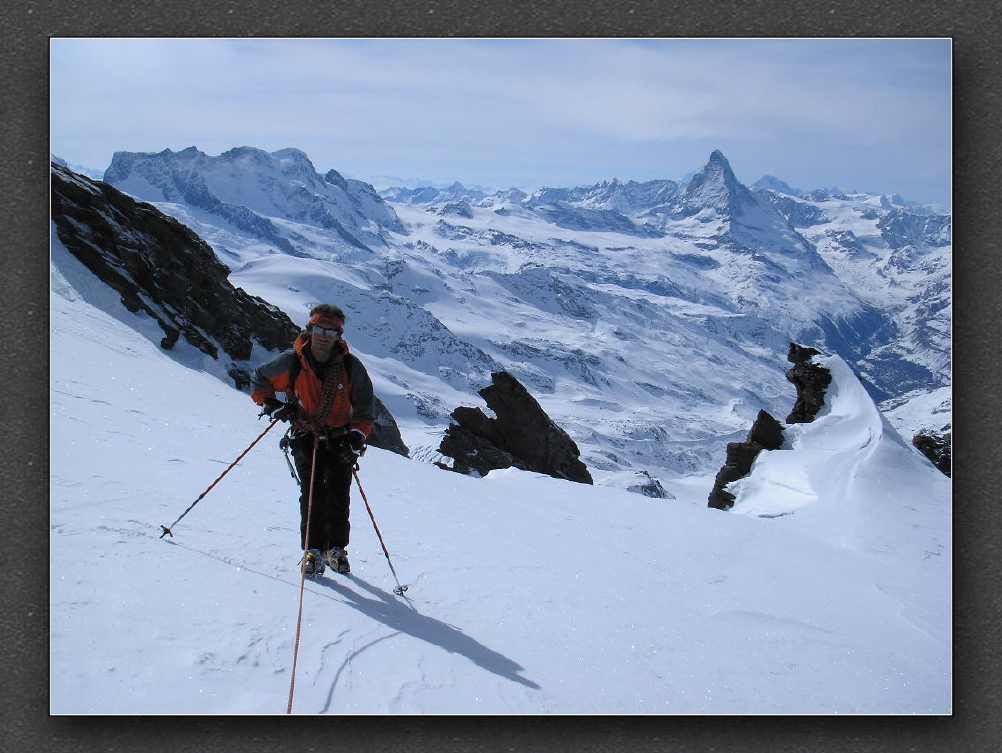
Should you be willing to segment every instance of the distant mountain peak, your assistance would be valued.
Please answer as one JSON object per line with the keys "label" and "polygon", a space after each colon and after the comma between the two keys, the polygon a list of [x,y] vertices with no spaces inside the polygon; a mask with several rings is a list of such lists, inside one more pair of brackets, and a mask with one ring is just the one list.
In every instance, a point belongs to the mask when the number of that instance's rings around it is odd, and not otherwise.
{"label": "distant mountain peak", "polygon": [[312,170],[315,170],[312,162],[306,154],[306,153],[299,149],[290,147],[286,147],[270,153],[272,157],[281,161],[290,160],[308,167]]}
{"label": "distant mountain peak", "polygon": [[714,149],[703,169],[692,176],[678,202],[677,213],[682,216],[694,215],[706,209],[712,209],[722,216],[730,217],[739,213],[742,208],[750,203],[754,204],[755,200],[748,189],[738,181],[727,159],[719,149]]}
{"label": "distant mountain peak", "polygon": [[725,182],[728,186],[740,183],[734,174],[729,162],[724,155],[719,149],[715,149],[710,155],[708,161],[701,171],[694,175],[690,182],[698,180],[701,182],[705,182],[709,180],[716,180]]}
{"label": "distant mountain peak", "polygon": [[331,169],[325,174],[324,178],[326,182],[337,186],[345,190],[348,188],[346,180],[336,169]]}
{"label": "distant mountain peak", "polygon": [[234,158],[242,156],[259,155],[266,155],[267,153],[263,150],[255,147],[247,146],[240,146],[229,149],[220,155],[220,158]]}
{"label": "distant mountain peak", "polygon": [[771,175],[764,175],[752,185],[752,189],[767,189],[794,196],[800,196],[802,191],[789,185],[789,184],[775,176]]}

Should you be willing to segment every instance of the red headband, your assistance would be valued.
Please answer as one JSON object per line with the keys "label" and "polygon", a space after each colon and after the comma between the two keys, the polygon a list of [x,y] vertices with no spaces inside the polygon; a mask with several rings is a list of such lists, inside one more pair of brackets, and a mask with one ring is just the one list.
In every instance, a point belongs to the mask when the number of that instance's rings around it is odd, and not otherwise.
{"label": "red headband", "polygon": [[333,318],[329,316],[318,312],[309,318],[308,326],[318,325],[326,327],[335,328],[339,327],[343,328],[344,324],[344,320],[340,318]]}

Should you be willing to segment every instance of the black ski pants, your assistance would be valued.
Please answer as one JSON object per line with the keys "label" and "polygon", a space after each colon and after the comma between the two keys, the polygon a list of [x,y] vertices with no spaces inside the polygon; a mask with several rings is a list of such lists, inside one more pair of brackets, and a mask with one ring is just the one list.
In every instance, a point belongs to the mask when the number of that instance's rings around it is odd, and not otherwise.
{"label": "black ski pants", "polygon": [[312,434],[306,434],[292,439],[290,443],[301,485],[300,502],[301,524],[301,540],[304,549],[311,548],[326,550],[334,546],[347,547],[349,541],[350,525],[349,517],[350,489],[354,464],[345,462],[343,447],[339,444],[323,440],[318,442],[316,477],[313,482],[313,494],[312,515],[309,528],[309,542],[306,542],[307,519],[314,438]]}

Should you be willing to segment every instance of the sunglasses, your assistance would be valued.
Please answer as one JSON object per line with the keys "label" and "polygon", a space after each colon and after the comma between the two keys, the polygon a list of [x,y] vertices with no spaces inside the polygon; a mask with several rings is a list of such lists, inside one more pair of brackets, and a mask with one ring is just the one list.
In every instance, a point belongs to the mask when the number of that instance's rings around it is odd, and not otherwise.
{"label": "sunglasses", "polygon": [[328,328],[315,325],[312,329],[312,334],[324,338],[340,338],[344,332],[343,328]]}

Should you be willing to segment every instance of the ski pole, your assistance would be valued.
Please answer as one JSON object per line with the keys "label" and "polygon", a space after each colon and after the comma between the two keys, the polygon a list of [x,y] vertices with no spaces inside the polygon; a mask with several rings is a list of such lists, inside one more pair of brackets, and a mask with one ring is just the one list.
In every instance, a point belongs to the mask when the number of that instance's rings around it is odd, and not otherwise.
{"label": "ski pole", "polygon": [[279,422],[279,419],[273,419],[267,428],[216,478],[209,486],[169,527],[161,525],[162,532],[160,536],[161,539],[168,534],[173,538],[172,527],[176,525],[201,499],[205,497],[220,480],[250,451],[265,434]]}
{"label": "ski pole", "polygon": [[371,520],[385,556],[397,585],[393,592],[395,594],[402,597],[409,587],[408,585],[401,585],[391,561],[389,553],[386,547],[366,496],[361,484],[358,473],[358,465],[356,464],[353,470],[353,474],[366,507],[369,516]]}
{"label": "ski pole", "polygon": [[292,477],[297,483],[301,485],[301,482],[296,472],[292,462],[289,456],[289,433],[287,432],[280,442],[280,447],[283,451],[288,466]]}

